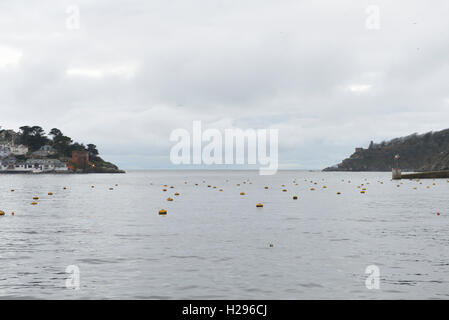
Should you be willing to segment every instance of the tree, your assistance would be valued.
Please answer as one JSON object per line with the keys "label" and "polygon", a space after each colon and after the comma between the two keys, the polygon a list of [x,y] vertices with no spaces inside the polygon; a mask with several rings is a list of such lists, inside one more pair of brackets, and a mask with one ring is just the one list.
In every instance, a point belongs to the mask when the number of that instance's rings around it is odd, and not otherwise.
{"label": "tree", "polygon": [[88,144],[87,146],[87,150],[91,156],[97,156],[99,153],[97,149],[96,145],[92,144]]}
{"label": "tree", "polygon": [[21,132],[20,133],[19,139],[20,143],[25,145],[29,147],[32,151],[38,150],[40,148],[44,145],[49,143],[49,139],[45,136],[45,133],[43,129],[39,126],[23,126],[19,128]]}
{"label": "tree", "polygon": [[63,135],[61,131],[62,130],[56,129],[58,128],[54,128],[50,130],[49,135],[53,136],[53,140],[56,137],[61,136]]}

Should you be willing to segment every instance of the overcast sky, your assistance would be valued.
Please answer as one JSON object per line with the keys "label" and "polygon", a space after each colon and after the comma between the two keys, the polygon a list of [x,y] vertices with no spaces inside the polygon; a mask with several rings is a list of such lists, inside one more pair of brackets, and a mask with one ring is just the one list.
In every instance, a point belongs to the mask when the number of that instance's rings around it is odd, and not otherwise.
{"label": "overcast sky", "polygon": [[[449,1],[389,1],[210,0],[44,1],[0,0],[0,126],[17,130],[20,125],[40,125],[46,130],[56,127],[77,141],[96,144],[104,157],[124,168],[169,168],[170,132],[177,128],[191,129],[193,120],[201,120],[206,128],[279,128],[279,159],[281,168],[319,169],[337,163],[352,153],[355,147],[414,133],[449,128]],[[373,19],[372,4],[379,8],[379,29]],[[75,18],[79,9],[79,29]]]}

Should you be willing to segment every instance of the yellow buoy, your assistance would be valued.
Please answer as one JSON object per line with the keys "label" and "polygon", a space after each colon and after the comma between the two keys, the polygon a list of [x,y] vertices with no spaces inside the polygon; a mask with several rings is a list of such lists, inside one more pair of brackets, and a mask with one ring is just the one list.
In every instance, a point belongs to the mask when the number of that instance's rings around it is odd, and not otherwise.
{"label": "yellow buoy", "polygon": [[32,198],[34,199],[32,200],[38,200],[40,198],[36,196]]}
{"label": "yellow buoy", "polygon": [[162,189],[162,191],[166,192],[168,190],[166,189]]}
{"label": "yellow buoy", "polygon": [[48,192],[48,196],[49,194],[50,196],[54,194],[52,192]]}
{"label": "yellow buoy", "polygon": [[240,195],[245,195],[245,193],[243,192],[241,192]]}
{"label": "yellow buoy", "polygon": [[365,194],[365,191],[361,190],[363,191],[360,191],[361,194]]}
{"label": "yellow buoy", "polygon": [[177,192],[173,194],[176,196],[179,196],[179,193]]}
{"label": "yellow buoy", "polygon": [[340,195],[341,193],[342,192],[337,192],[337,195]]}
{"label": "yellow buoy", "polygon": [[11,192],[14,192],[16,190],[12,189],[11,188]]}
{"label": "yellow buoy", "polygon": [[35,201],[34,201],[30,204],[32,205],[36,205],[39,204]]}
{"label": "yellow buoy", "polygon": [[257,202],[256,207],[260,208],[258,207],[263,207],[263,204],[262,203],[258,203]]}
{"label": "yellow buoy", "polygon": [[328,188],[325,186],[323,186],[323,188]]}
{"label": "yellow buoy", "polygon": [[224,191],[222,190],[224,189],[219,189],[220,192]]}
{"label": "yellow buoy", "polygon": [[93,184],[91,187],[92,188],[94,188]]}
{"label": "yellow buoy", "polygon": [[285,189],[283,189],[282,192],[287,192],[287,190]]}
{"label": "yellow buoy", "polygon": [[173,201],[173,198],[169,197],[168,199],[167,197],[167,201]]}
{"label": "yellow buoy", "polygon": [[164,209],[160,209],[162,210],[159,210],[159,215],[166,215],[167,213],[168,212]]}
{"label": "yellow buoy", "polygon": [[293,200],[297,200],[299,198],[297,196],[293,196]]}
{"label": "yellow buoy", "polygon": [[111,188],[110,186],[109,190],[113,190],[112,186]]}
{"label": "yellow buoy", "polygon": [[0,210],[0,216],[6,215],[5,214],[5,212]]}
{"label": "yellow buoy", "polygon": [[64,187],[63,186],[63,190],[66,190],[68,188]]}
{"label": "yellow buoy", "polygon": [[311,191],[314,191],[316,189],[314,188],[310,188]]}
{"label": "yellow buoy", "polygon": [[265,186],[264,189],[268,189],[268,186]]}

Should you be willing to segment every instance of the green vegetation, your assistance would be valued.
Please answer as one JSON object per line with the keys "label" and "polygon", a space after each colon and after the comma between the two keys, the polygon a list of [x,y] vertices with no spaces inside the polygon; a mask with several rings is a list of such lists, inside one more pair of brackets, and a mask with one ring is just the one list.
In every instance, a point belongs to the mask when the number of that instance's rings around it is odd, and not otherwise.
{"label": "green vegetation", "polygon": [[[69,137],[64,135],[62,131],[56,128],[51,129],[48,136],[41,126],[21,126],[18,133],[12,130],[6,130],[0,129],[0,142],[18,145],[25,145],[28,149],[27,155],[14,155],[16,159],[21,161],[32,158],[47,158],[58,159],[66,163],[70,164],[73,151],[88,151],[90,167],[87,172],[122,172],[113,164],[105,161],[99,156],[99,152],[95,144],[86,144],[75,142]],[[40,151],[46,148],[51,150],[46,154],[39,154]]]}
{"label": "green vegetation", "polygon": [[404,171],[432,171],[449,170],[449,129],[436,132],[430,132],[420,135],[416,133],[408,136],[394,139],[390,141],[384,141],[378,144],[371,142],[367,149],[357,148],[356,152],[336,166],[323,169],[326,171],[390,171],[393,166],[393,159],[396,154],[400,154],[399,167]]}

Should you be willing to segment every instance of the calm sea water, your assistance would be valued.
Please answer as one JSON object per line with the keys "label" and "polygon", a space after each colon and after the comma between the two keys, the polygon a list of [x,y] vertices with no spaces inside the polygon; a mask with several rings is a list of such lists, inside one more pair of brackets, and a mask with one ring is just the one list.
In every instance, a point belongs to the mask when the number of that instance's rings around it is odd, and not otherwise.
{"label": "calm sea water", "polygon": [[[0,175],[0,210],[7,212],[0,220],[0,298],[54,298],[58,299],[103,298],[130,299],[331,299],[449,298],[449,184],[446,180],[398,181],[390,181],[391,173],[337,173],[284,171],[272,176],[261,176],[251,171],[141,171],[118,175],[97,174],[85,175]],[[380,290],[367,290],[365,268],[374,264],[380,269]],[[66,268],[74,264],[80,269],[80,290],[66,289]],[[38,205],[30,206],[33,196],[39,196]],[[159,216],[158,211],[163,208],[168,211],[167,216]],[[162,191],[164,183],[168,186],[166,192]],[[260,201],[264,208],[255,208]],[[359,192],[366,187],[365,195]]]}

